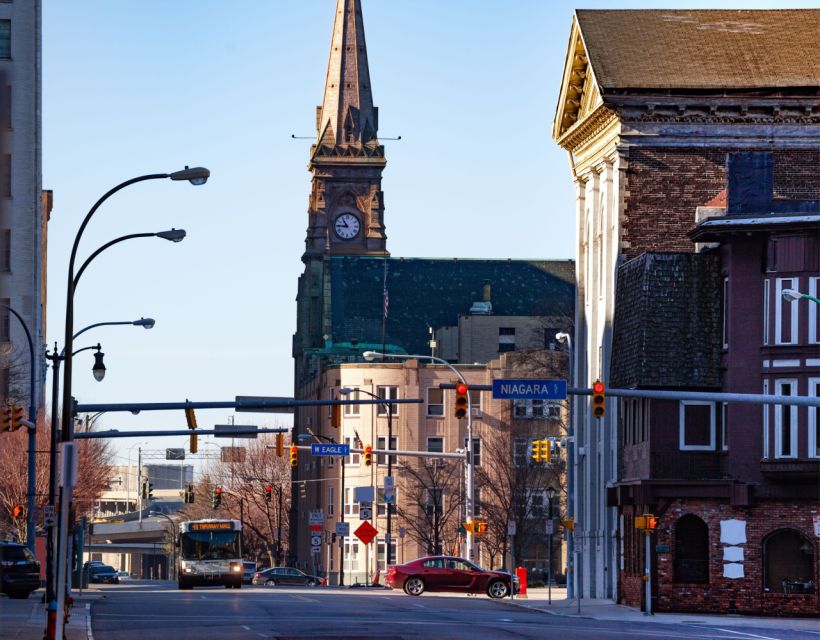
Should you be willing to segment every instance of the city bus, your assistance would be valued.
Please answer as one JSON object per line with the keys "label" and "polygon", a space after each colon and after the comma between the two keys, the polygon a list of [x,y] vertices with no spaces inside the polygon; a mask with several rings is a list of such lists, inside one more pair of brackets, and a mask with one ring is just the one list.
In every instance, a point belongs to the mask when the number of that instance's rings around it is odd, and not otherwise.
{"label": "city bus", "polygon": [[178,583],[179,589],[191,589],[195,586],[208,586],[223,585],[227,588],[241,588],[243,575],[243,562],[241,544],[241,523],[237,520],[204,519],[206,520],[186,521],[180,523],[178,543],[179,549]]}

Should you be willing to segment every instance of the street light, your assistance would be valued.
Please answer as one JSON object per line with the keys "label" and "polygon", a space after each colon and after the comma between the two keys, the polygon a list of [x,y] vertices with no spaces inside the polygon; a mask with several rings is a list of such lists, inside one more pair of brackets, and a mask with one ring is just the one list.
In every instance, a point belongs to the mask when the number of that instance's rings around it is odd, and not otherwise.
{"label": "street light", "polygon": [[[204,184],[210,175],[209,171],[202,167],[190,168],[186,166],[183,170],[170,173],[148,174],[129,179],[115,186],[98,199],[85,216],[77,232],[71,250],[67,276],[66,305],[64,344],[65,352],[64,383],[62,402],[62,442],[71,443],[73,439],[72,356],[73,352],[74,292],[78,282],[75,276],[75,264],[80,241],[84,231],[93,216],[102,204],[115,193],[133,184],[144,181],[169,178],[173,181],[186,180],[195,185]],[[61,615],[65,605],[65,586],[67,569],[67,527],[68,506],[72,498],[73,488],[69,484],[63,492],[62,505],[60,512],[60,535],[58,557],[57,612]],[[77,277],[100,252],[118,242],[133,237],[143,237],[139,234],[118,238],[106,244],[91,255],[82,266]],[[56,640],[63,640],[63,625],[56,625]],[[65,454],[73,453],[73,447],[65,447]]]}
{"label": "street light", "polygon": [[548,541],[549,546],[548,551],[548,604],[551,604],[551,594],[553,567],[553,529],[554,525],[553,514],[553,501],[556,491],[554,487],[551,485],[547,488],[548,506]]}
{"label": "street light", "polygon": [[[471,395],[468,389],[467,398],[468,402],[467,413],[467,444],[468,453],[466,460],[466,496],[465,505],[466,517],[467,521],[473,521],[475,513],[474,506],[474,455],[472,431],[472,406]],[[378,357],[385,358],[405,358],[429,360],[446,366],[454,372],[463,384],[467,384],[466,380],[459,370],[444,359],[431,355],[405,354],[394,354],[371,351],[365,351],[362,355],[365,360],[370,362]],[[470,531],[466,533],[466,547],[468,560],[473,560],[473,535]]]}
{"label": "street light", "polygon": [[[387,411],[388,425],[388,436],[386,449],[392,449],[392,419],[393,413],[392,404],[385,402],[385,398],[360,387],[358,390],[375,399],[382,401]],[[387,513],[386,552],[386,565],[392,564],[392,503],[386,503]],[[392,464],[393,456],[388,453],[387,460],[387,477],[392,479]],[[340,395],[348,395],[355,390],[346,386],[338,390]]]}
{"label": "street light", "polygon": [[173,554],[174,580],[178,580],[178,570],[176,556],[176,542],[177,536],[176,529],[176,525],[173,519],[169,516],[161,512],[151,510],[148,515],[152,517],[162,517],[168,520],[171,524],[173,533],[173,537],[171,545],[172,546]]}
{"label": "street light", "polygon": [[808,294],[802,293],[800,291],[793,289],[782,289],[782,295],[785,300],[790,302],[795,301],[802,299],[807,299],[812,301],[820,305],[820,299]]}

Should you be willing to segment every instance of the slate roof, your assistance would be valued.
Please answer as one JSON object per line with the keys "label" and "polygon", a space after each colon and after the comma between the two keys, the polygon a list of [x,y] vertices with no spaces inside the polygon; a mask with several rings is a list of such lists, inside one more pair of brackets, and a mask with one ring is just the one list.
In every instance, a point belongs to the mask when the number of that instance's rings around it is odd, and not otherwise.
{"label": "slate roof", "polygon": [[623,264],[618,271],[610,378],[609,385],[614,388],[647,388],[658,387],[719,388],[721,335],[720,314],[721,285],[719,256],[715,253],[645,253]]}
{"label": "slate roof", "polygon": [[587,54],[599,86],[606,88],[644,88],[735,89],[773,87],[817,87],[820,83],[820,57],[817,52],[820,29],[820,9],[798,10],[577,10],[576,15]]}
{"label": "slate roof", "polygon": [[[482,289],[485,281],[490,281],[493,315],[558,315],[573,318],[574,286],[574,261],[428,259],[424,258],[387,258],[387,287],[389,294],[388,318],[386,324],[386,343],[402,347],[409,353],[428,353],[428,327],[456,326],[459,314],[467,314],[473,303],[482,300]],[[382,343],[384,258],[376,257],[337,256],[330,258],[332,342]]]}

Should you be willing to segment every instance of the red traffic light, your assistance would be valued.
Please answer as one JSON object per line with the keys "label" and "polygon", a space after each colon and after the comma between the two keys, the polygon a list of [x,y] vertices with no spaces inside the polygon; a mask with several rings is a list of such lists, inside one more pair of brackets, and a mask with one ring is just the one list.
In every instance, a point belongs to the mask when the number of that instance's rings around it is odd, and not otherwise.
{"label": "red traffic light", "polygon": [[269,484],[268,483],[265,487],[265,489],[266,493],[270,493],[272,490],[272,486]]}
{"label": "red traffic light", "polygon": [[220,486],[216,486],[214,489],[214,493],[217,494],[221,494],[222,492],[222,490]]}
{"label": "red traffic light", "polygon": [[463,383],[460,383],[456,385],[455,390],[456,388],[456,393],[462,395],[467,393],[468,389],[468,385],[467,385]]}
{"label": "red traffic light", "polygon": [[594,393],[603,393],[605,389],[604,385],[602,382],[598,381],[594,383],[592,388]]}

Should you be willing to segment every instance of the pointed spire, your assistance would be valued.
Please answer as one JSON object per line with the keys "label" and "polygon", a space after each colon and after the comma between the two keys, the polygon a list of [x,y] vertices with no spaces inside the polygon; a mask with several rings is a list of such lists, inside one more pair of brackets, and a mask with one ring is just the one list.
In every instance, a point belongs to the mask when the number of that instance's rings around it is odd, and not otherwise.
{"label": "pointed spire", "polygon": [[317,117],[318,142],[320,146],[363,145],[369,142],[378,144],[376,140],[378,124],[377,108],[373,107],[361,6],[361,0],[337,0],[337,4],[323,102]]}

